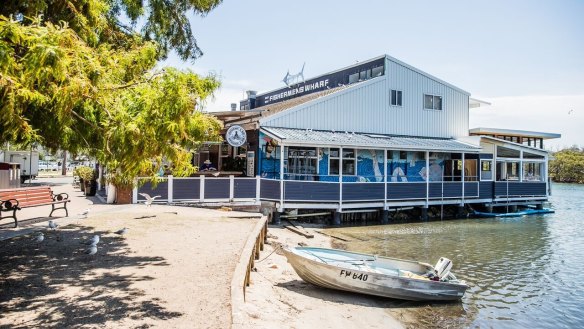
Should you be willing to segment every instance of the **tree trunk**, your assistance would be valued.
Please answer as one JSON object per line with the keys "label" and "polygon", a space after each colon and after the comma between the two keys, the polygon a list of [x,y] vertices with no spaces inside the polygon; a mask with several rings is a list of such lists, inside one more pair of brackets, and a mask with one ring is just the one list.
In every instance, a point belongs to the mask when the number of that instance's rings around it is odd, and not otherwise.
{"label": "tree trunk", "polygon": [[67,173],[67,167],[66,163],[67,159],[67,151],[63,151],[63,155],[62,170],[62,174],[64,177]]}
{"label": "tree trunk", "polygon": [[132,202],[132,190],[133,190],[131,186],[116,186],[116,203],[119,204],[131,204]]}

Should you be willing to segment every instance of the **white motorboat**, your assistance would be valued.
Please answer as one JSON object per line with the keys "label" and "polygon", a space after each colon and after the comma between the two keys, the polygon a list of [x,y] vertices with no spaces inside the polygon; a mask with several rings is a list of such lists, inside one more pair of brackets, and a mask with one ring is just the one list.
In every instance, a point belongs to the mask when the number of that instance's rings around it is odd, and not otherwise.
{"label": "white motorboat", "polygon": [[468,286],[463,281],[459,281],[450,271],[453,262],[446,258],[441,258],[435,267],[429,264],[419,262],[352,252],[334,249],[303,247],[284,248],[284,252],[289,262],[300,277],[309,283],[328,288],[392,298],[417,301],[457,300],[462,298]]}

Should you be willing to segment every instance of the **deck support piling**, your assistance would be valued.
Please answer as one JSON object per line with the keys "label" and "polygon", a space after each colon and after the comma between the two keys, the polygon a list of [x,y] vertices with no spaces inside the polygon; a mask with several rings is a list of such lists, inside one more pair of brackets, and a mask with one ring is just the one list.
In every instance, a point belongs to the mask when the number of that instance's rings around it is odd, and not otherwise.
{"label": "deck support piling", "polygon": [[464,205],[461,205],[457,206],[457,212],[456,217],[458,218],[462,218],[466,217],[465,213],[465,209]]}
{"label": "deck support piling", "polygon": [[281,213],[277,211],[273,212],[272,220],[272,224],[277,225],[281,225],[281,219],[280,217]]}
{"label": "deck support piling", "polygon": [[382,213],[381,224],[388,224],[389,222],[389,211],[387,210],[383,210]]}
{"label": "deck support piling", "polygon": [[540,204],[536,204],[536,209],[538,210],[542,210],[544,209],[543,204],[544,203],[538,203]]}
{"label": "deck support piling", "polygon": [[422,207],[421,210],[421,218],[423,221],[427,221],[428,219],[428,208],[426,207]]}
{"label": "deck support piling", "polygon": [[335,211],[333,215],[333,226],[339,226],[341,225],[341,221],[342,213],[337,211]]}

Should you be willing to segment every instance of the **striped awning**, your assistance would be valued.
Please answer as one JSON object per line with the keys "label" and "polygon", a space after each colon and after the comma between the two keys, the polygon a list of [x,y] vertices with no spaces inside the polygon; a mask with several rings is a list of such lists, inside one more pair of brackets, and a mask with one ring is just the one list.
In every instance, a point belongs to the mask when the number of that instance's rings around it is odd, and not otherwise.
{"label": "striped awning", "polygon": [[347,132],[325,131],[305,129],[282,128],[276,127],[262,127],[261,131],[274,138],[284,145],[289,146],[307,146],[318,147],[322,146],[331,147],[345,147],[379,149],[429,151],[463,152],[472,153],[479,153],[480,147],[462,142],[454,139],[430,138],[359,133]]}

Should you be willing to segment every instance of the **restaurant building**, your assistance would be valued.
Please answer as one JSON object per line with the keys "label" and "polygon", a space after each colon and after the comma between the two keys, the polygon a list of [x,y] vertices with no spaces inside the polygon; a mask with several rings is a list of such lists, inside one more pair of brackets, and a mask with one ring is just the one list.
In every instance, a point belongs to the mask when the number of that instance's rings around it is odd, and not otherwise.
{"label": "restaurant building", "polygon": [[[246,195],[256,202],[271,202],[278,213],[293,209],[331,210],[338,216],[345,212],[379,210],[387,217],[387,212],[404,207],[418,207],[425,217],[428,207],[445,205],[497,207],[502,206],[541,206],[549,197],[549,187],[547,174],[548,154],[543,147],[543,140],[561,137],[557,134],[504,129],[484,128],[469,129],[469,115],[473,108],[489,104],[471,97],[470,93],[388,55],[384,55],[309,79],[304,80],[303,73],[294,76],[286,75],[284,87],[264,93],[247,92],[247,97],[229,111],[212,113],[224,122],[225,143],[211,146],[196,157],[199,161],[210,159],[220,167],[214,180],[208,177],[197,191],[183,188],[173,192],[174,200],[210,200],[200,194],[201,190],[218,192],[217,185],[230,189],[229,196],[214,199],[234,202],[237,194]],[[221,171],[233,172],[235,161],[242,177],[222,177]],[[243,184],[245,179],[254,181]]]}

